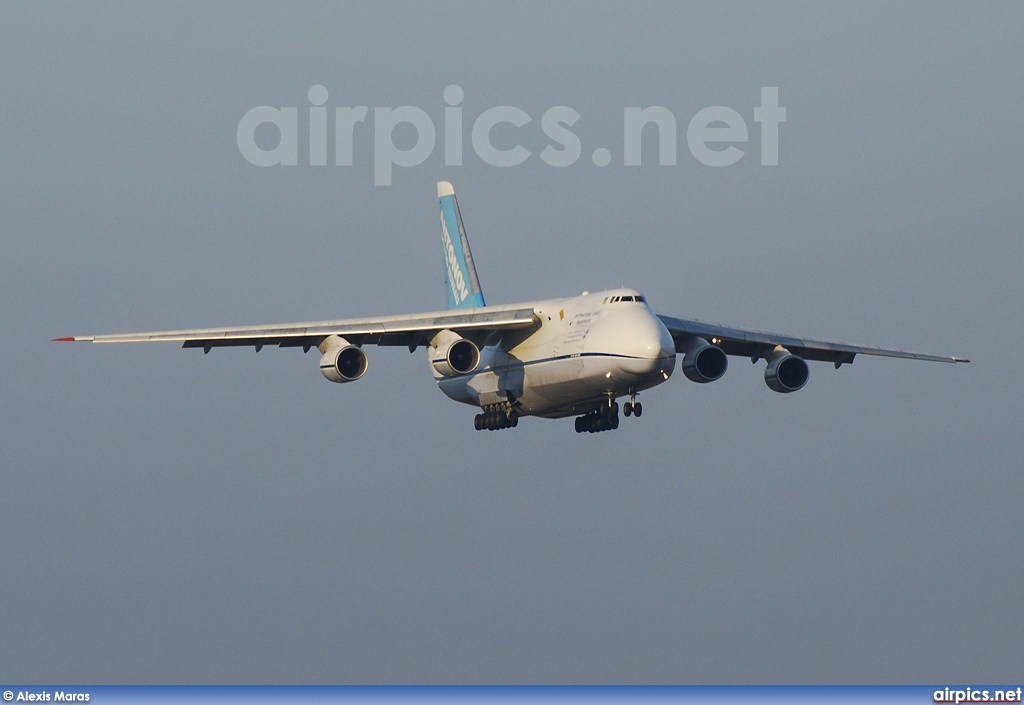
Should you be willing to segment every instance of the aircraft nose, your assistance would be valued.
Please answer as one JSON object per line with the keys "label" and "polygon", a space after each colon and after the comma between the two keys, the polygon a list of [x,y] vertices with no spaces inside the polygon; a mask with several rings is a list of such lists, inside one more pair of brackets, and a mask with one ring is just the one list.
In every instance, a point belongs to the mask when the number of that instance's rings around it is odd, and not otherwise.
{"label": "aircraft nose", "polygon": [[637,320],[631,327],[631,332],[626,338],[627,353],[631,359],[623,365],[624,370],[642,375],[647,375],[659,373],[667,380],[674,368],[675,356],[674,341],[661,321],[649,313],[644,320]]}
{"label": "aircraft nose", "polygon": [[660,320],[647,311],[637,311],[628,315],[617,316],[602,322],[598,330],[594,330],[587,343],[592,352],[602,352],[614,355],[621,370],[630,374],[645,375],[660,372],[667,378],[674,368],[675,346],[670,334]]}
{"label": "aircraft nose", "polygon": [[635,355],[653,362],[659,362],[669,358],[674,362],[675,354],[675,344],[666,327],[655,317],[651,316],[647,325],[643,326],[642,330],[637,332]]}
{"label": "aircraft nose", "polygon": [[655,316],[647,311],[637,311],[622,322],[623,341],[629,348],[629,354],[636,357],[651,360],[655,360],[674,355],[675,351],[674,341],[663,323]]}
{"label": "aircraft nose", "polygon": [[662,360],[666,358],[674,358],[676,354],[676,343],[665,324],[659,321],[656,318],[652,321],[655,325],[654,330],[648,331],[643,339],[644,349],[646,354],[645,357],[651,360]]}
{"label": "aircraft nose", "polygon": [[659,331],[652,326],[636,326],[633,334],[627,338],[630,356],[647,360],[655,360],[664,356],[662,340]]}

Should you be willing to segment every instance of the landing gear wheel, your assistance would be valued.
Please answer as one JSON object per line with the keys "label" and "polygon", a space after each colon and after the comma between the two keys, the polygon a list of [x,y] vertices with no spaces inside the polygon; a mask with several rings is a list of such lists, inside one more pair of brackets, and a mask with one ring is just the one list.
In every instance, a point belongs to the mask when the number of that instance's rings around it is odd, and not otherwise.
{"label": "landing gear wheel", "polygon": [[639,418],[642,414],[642,406],[640,402],[636,402],[633,406],[633,413],[635,417]]}
{"label": "landing gear wheel", "polygon": [[633,404],[630,402],[625,402],[623,406],[623,414],[627,417],[631,416],[633,412]]}

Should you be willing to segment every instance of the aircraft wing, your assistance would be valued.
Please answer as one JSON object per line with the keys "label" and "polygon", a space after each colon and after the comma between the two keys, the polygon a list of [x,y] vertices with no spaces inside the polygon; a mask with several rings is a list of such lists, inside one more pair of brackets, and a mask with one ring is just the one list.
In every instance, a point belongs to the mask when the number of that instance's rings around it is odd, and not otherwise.
{"label": "aircraft wing", "polygon": [[82,341],[98,343],[159,342],[182,342],[184,348],[203,348],[207,353],[212,347],[233,346],[254,346],[257,351],[267,345],[310,348],[316,347],[328,336],[337,335],[356,345],[370,344],[414,347],[427,343],[437,332],[447,329],[467,334],[528,327],[535,324],[534,308],[483,307],[474,309],[454,310],[417,314],[300,323],[159,331],[138,333],[78,336],[53,339],[57,341]]}
{"label": "aircraft wing", "polygon": [[719,347],[728,355],[749,357],[753,360],[768,359],[776,346],[782,346],[791,353],[804,359],[833,362],[836,368],[845,363],[852,363],[857,354],[953,363],[970,361],[961,357],[927,354],[802,338],[794,336],[735,328],[693,320],[688,320],[657,314],[674,339],[678,352],[684,352],[691,347],[693,338],[701,338]]}

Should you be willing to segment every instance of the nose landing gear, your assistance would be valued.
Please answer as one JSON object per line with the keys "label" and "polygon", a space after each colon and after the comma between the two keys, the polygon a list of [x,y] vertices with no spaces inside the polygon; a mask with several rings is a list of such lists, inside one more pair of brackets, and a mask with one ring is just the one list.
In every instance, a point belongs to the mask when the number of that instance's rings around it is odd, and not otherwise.
{"label": "nose landing gear", "polygon": [[636,401],[636,395],[634,391],[630,396],[630,401],[625,403],[623,406],[623,412],[626,417],[632,415],[638,418],[642,415],[642,404]]}

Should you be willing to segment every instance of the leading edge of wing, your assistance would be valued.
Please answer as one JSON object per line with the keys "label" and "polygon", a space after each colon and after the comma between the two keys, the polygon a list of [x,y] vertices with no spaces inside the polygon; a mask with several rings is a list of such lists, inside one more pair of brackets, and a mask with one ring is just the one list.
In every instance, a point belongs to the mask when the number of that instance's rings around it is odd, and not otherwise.
{"label": "leading edge of wing", "polygon": [[455,311],[443,311],[415,314],[297,323],[158,331],[137,333],[75,336],[54,339],[54,341],[81,341],[99,343],[164,342],[184,342],[186,347],[211,347],[237,345],[308,345],[310,340],[321,340],[331,335],[352,338],[351,342],[402,345],[408,344],[411,335],[447,329],[454,330],[495,330],[527,327],[535,323],[534,309],[521,307],[487,307]]}
{"label": "leading edge of wing", "polygon": [[969,359],[953,356],[928,354],[795,337],[788,335],[734,328],[693,320],[688,320],[657,314],[675,340],[678,352],[684,352],[687,347],[686,336],[703,338],[721,347],[726,354],[755,358],[767,358],[775,346],[782,346],[795,355],[806,359],[833,362],[837,366],[844,363],[852,363],[857,354],[951,363],[968,363]]}

